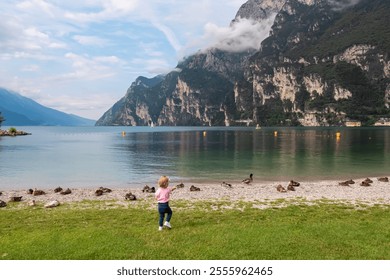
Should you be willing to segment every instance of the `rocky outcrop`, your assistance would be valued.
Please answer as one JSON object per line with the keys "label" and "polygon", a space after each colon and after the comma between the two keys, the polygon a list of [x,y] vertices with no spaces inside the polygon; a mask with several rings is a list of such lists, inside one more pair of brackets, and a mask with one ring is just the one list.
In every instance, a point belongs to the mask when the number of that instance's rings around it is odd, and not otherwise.
{"label": "rocky outcrop", "polygon": [[361,0],[357,5],[336,5],[334,1],[322,0],[249,0],[241,7],[231,25],[239,24],[242,19],[262,21],[272,18],[274,22],[268,36],[257,49],[234,52],[213,48],[199,52],[178,64],[177,69],[166,76],[149,79],[140,77],[132,84],[124,98],[119,101],[98,121],[96,125],[147,125],[153,123],[160,125],[209,125],[207,126],[258,124],[264,126],[292,125],[315,126],[343,125],[347,119],[359,120],[366,125],[372,124],[380,118],[390,117],[390,62],[389,58],[390,40],[386,27],[386,19],[390,11],[390,2],[383,0]]}
{"label": "rocky outcrop", "polygon": [[0,128],[0,136],[22,136],[31,135],[31,133],[23,132],[25,131],[11,130],[12,129],[8,130],[1,130]]}

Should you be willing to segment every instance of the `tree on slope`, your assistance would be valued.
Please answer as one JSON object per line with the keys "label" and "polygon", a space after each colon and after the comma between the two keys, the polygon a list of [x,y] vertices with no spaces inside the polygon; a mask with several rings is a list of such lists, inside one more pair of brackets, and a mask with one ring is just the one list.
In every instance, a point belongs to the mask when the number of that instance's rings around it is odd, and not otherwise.
{"label": "tree on slope", "polygon": [[2,115],[0,111],[0,127],[1,129],[2,122],[5,121],[4,117]]}

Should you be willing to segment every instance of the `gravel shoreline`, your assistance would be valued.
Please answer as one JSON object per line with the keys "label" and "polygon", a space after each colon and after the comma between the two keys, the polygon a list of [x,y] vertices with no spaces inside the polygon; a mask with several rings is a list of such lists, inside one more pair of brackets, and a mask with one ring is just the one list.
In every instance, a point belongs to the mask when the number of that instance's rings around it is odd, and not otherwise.
{"label": "gravel shoreline", "polygon": [[[191,183],[184,182],[184,188],[179,188],[173,192],[171,199],[172,203],[176,200],[196,201],[203,200],[222,200],[256,202],[267,202],[282,199],[288,200],[301,199],[312,201],[324,199],[349,202],[354,203],[379,204],[390,205],[390,182],[381,182],[376,178],[371,178],[372,181],[371,186],[362,186],[359,184],[367,178],[352,179],[356,182],[348,186],[339,186],[340,181],[330,181],[300,182],[300,186],[295,187],[295,191],[288,191],[284,193],[278,192],[276,188],[279,184],[287,189],[289,182],[254,182],[249,185],[244,184],[240,182],[231,182],[231,187],[225,185],[213,183],[208,184],[204,183],[195,185],[201,191],[190,191]],[[125,201],[125,195],[130,192],[136,196],[137,200],[149,200],[154,202],[154,193],[143,192],[141,188],[111,188],[112,192],[106,193],[100,196],[96,196],[95,192],[99,187],[95,188],[70,188],[71,194],[63,195],[54,192],[54,189],[41,189],[47,194],[35,196],[27,193],[27,190],[7,191],[1,191],[0,200],[4,201],[8,203],[12,197],[22,197],[21,203],[26,203],[30,204],[33,200],[37,203],[47,203],[56,199],[60,204],[78,202],[85,200],[100,201]],[[171,182],[170,187],[176,186],[177,182]]]}

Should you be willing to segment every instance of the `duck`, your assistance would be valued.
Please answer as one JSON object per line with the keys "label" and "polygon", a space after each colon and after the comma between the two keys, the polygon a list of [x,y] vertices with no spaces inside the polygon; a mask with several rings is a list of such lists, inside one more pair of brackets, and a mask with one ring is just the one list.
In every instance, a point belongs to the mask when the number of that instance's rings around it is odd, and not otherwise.
{"label": "duck", "polygon": [[359,185],[361,186],[368,187],[372,185],[368,182],[368,181],[364,181]]}
{"label": "duck", "polygon": [[103,190],[99,189],[95,191],[95,195],[98,196],[104,195],[103,194]]}
{"label": "duck", "polygon": [[281,185],[278,185],[276,188],[278,192],[281,192],[284,193],[288,191]]}
{"label": "duck", "polygon": [[100,190],[104,191],[102,192],[105,193],[110,193],[113,191],[111,189],[104,187],[100,187]]}
{"label": "duck", "polygon": [[2,192],[0,190],[0,196],[2,196]]}
{"label": "duck", "polygon": [[300,183],[293,180],[292,179],[289,183],[289,185],[290,185],[294,187],[300,186]]}
{"label": "duck", "polygon": [[180,184],[176,185],[176,188],[184,188],[185,187],[184,183],[181,182]]}
{"label": "duck", "polygon": [[63,189],[60,187],[58,187],[54,189],[54,192],[57,193],[62,191]]}
{"label": "duck", "polygon": [[225,187],[232,188],[232,184],[226,182],[222,182],[221,185],[221,186]]}
{"label": "duck", "polygon": [[60,194],[62,195],[66,195],[71,194],[72,191],[68,188],[64,191],[61,191]]}
{"label": "duck", "polygon": [[198,187],[193,186],[195,185],[191,185],[190,190],[191,191],[200,191],[200,188]]}
{"label": "duck", "polygon": [[374,182],[370,179],[368,178],[367,178],[363,181],[370,184]]}
{"label": "duck", "polygon": [[250,174],[249,178],[243,180],[242,183],[247,184],[251,184],[253,181],[253,174]]}
{"label": "duck", "polygon": [[377,179],[379,180],[377,181],[384,182],[389,182],[389,181],[388,177],[382,177]]}
{"label": "duck", "polygon": [[42,190],[35,189],[33,192],[34,197],[35,196],[44,195],[47,194]]}
{"label": "duck", "polygon": [[146,184],[142,190],[142,192],[150,193],[154,193],[156,192],[155,187],[150,187],[147,185]]}
{"label": "duck", "polygon": [[287,188],[287,190],[291,191],[295,191],[295,187],[291,184],[289,184]]}
{"label": "duck", "polygon": [[12,196],[11,198],[10,196],[10,201],[14,202],[18,202],[22,201],[22,196]]}
{"label": "duck", "polygon": [[4,201],[0,200],[0,209],[2,207],[6,207],[7,205],[8,204]]}
{"label": "duck", "polygon": [[136,200],[136,196],[134,195],[130,192],[125,195],[125,200]]}
{"label": "duck", "polygon": [[34,190],[32,189],[28,189],[27,194],[33,194]]}
{"label": "duck", "polygon": [[339,185],[342,186],[349,186],[351,184],[355,184],[355,182],[351,179],[346,181],[340,182],[339,181]]}

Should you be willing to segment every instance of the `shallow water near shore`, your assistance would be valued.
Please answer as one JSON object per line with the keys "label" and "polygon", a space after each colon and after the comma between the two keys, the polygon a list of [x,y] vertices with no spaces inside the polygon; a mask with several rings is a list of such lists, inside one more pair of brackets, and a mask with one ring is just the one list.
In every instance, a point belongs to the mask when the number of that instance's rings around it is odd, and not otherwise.
{"label": "shallow water near shore", "polygon": [[[145,184],[154,185],[160,175],[167,174],[173,182],[183,181],[189,183],[220,182],[224,181],[239,182],[253,172],[255,181],[307,180],[339,180],[353,178],[388,175],[390,164],[390,128],[263,128],[258,131],[254,128],[196,127],[17,127],[17,129],[32,133],[32,135],[15,137],[0,137],[0,189],[24,189],[32,187],[50,188],[58,186],[81,187],[107,186],[112,187],[139,187]],[[340,137],[336,137],[336,132],[340,132]]]}

